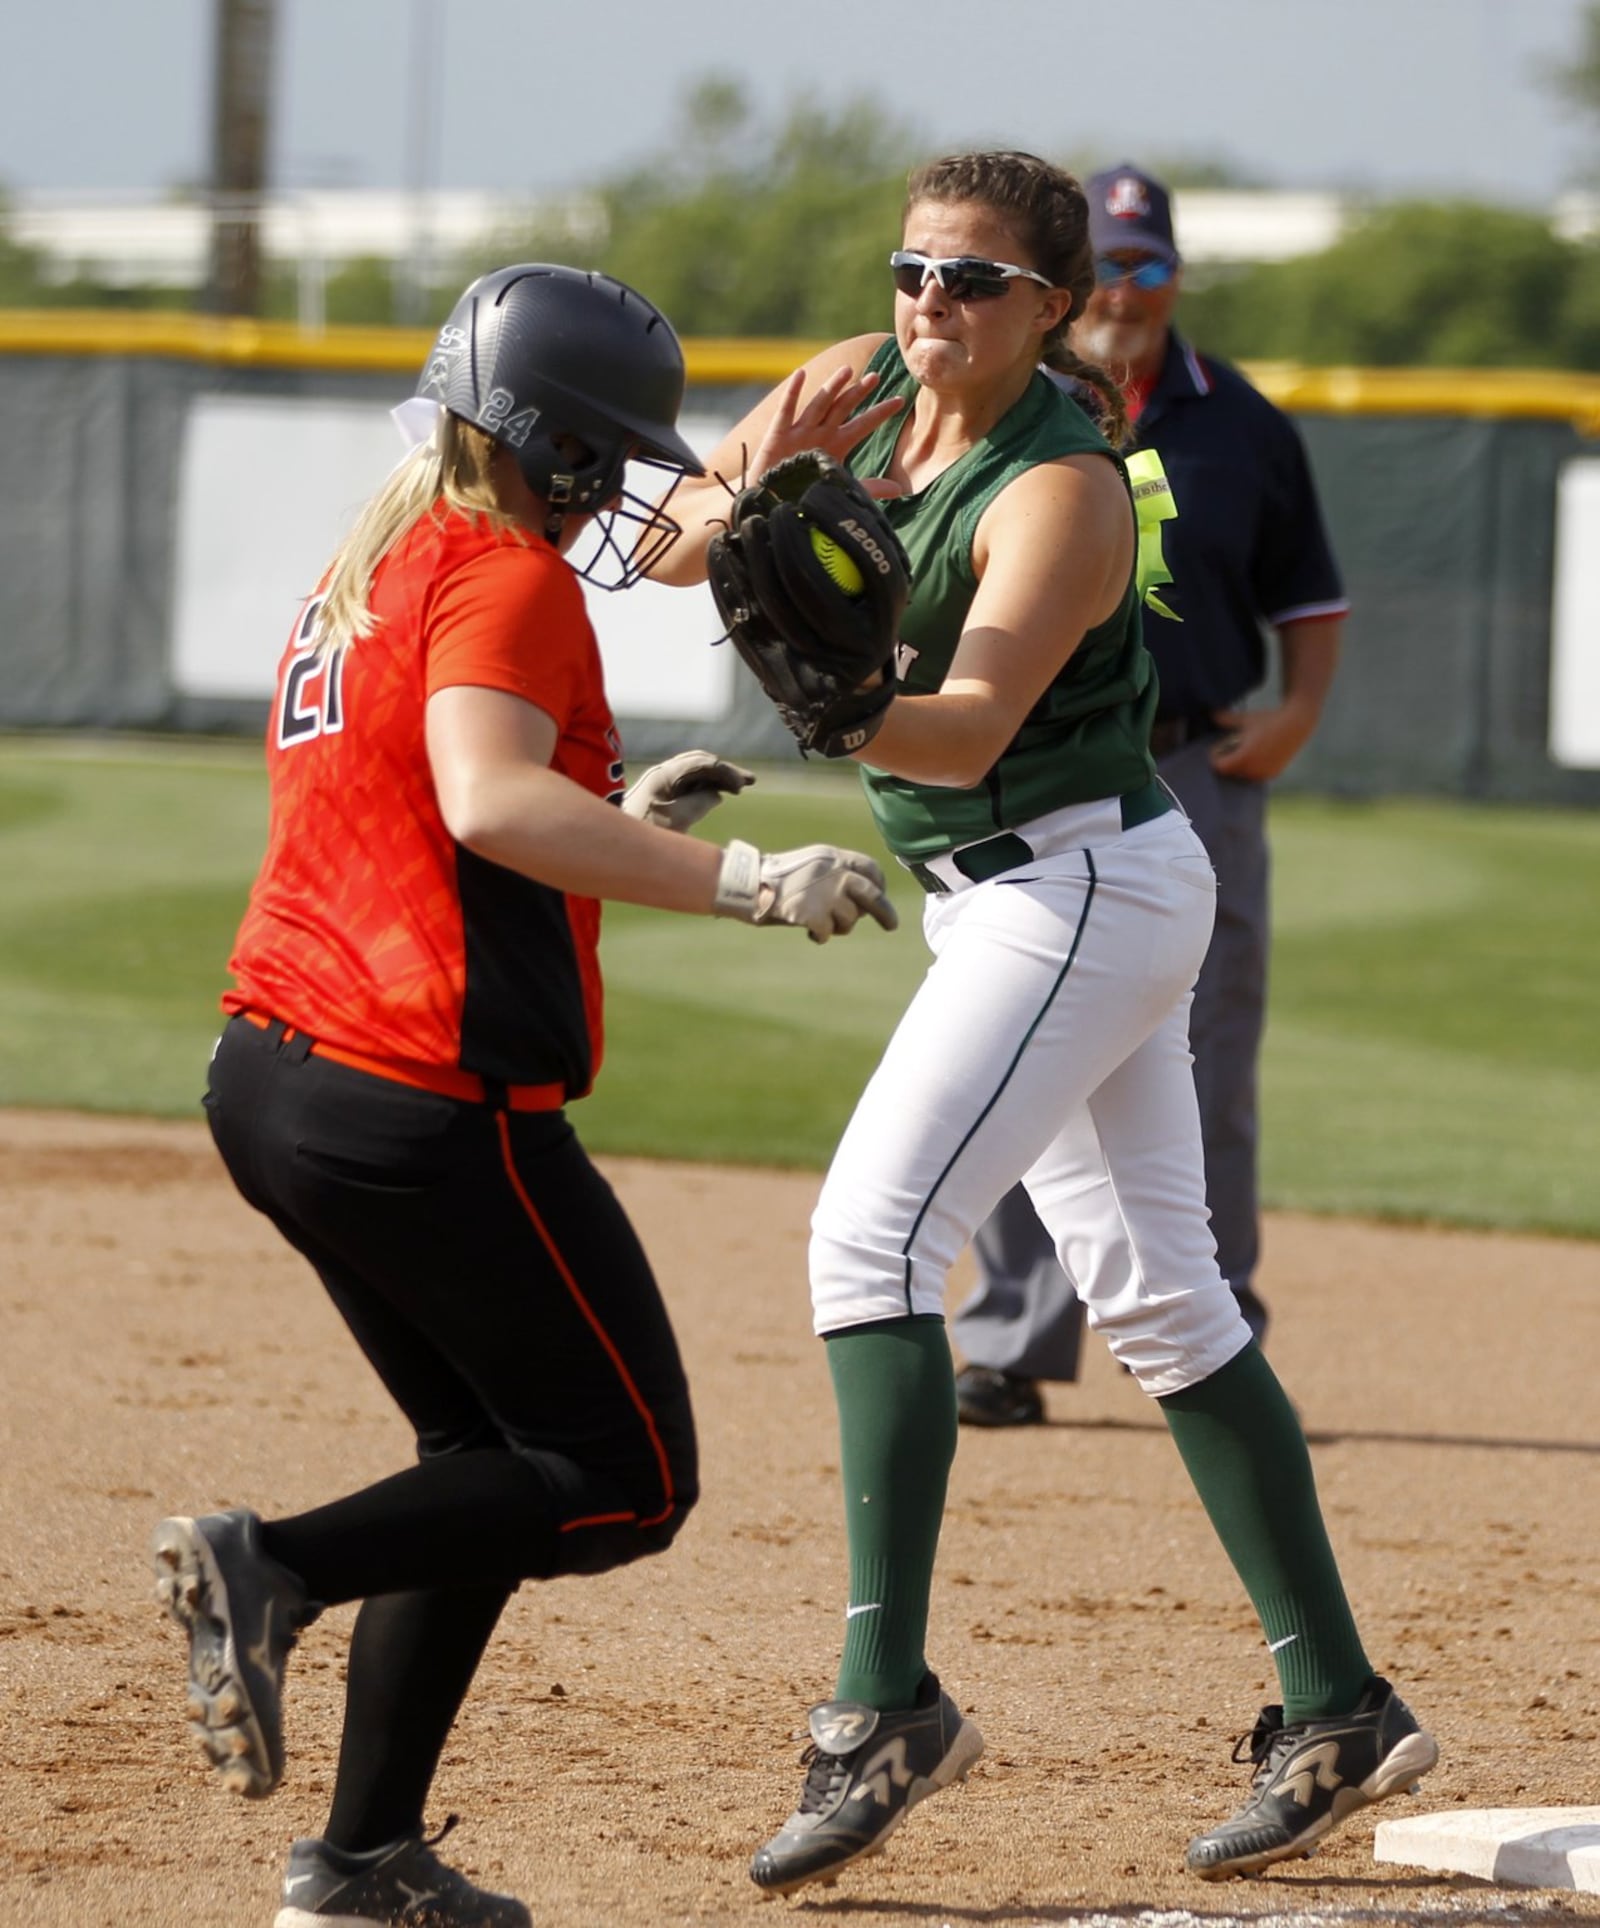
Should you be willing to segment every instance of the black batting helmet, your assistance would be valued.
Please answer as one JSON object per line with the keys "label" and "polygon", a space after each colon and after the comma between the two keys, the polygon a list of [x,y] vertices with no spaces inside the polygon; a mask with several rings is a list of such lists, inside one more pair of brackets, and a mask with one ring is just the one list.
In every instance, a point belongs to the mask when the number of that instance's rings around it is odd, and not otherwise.
{"label": "black batting helmet", "polygon": [[[627,461],[635,455],[695,476],[704,468],[675,427],[685,388],[684,358],[676,335],[662,313],[635,290],[605,275],[558,265],[533,263],[505,267],[480,277],[465,290],[440,331],[416,389],[510,448],[529,486],[558,510],[590,510],[617,494]],[[557,450],[555,435],[576,436],[588,453],[582,462]]]}

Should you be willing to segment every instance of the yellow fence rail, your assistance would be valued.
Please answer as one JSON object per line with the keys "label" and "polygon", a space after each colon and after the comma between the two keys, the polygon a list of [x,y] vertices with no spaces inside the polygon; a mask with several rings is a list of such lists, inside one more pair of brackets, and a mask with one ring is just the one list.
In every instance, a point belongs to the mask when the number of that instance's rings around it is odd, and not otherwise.
{"label": "yellow fence rail", "polygon": [[[0,310],[0,354],[165,357],[219,365],[409,373],[420,367],[432,339],[431,331],[370,327],[330,327],[314,334],[291,324],[171,312],[115,313],[69,310]],[[1380,415],[1435,415],[1566,420],[1584,435],[1600,435],[1600,375],[1553,370],[1311,367],[1286,361],[1245,363],[1246,373],[1274,401],[1293,412]],[[691,384],[738,385],[775,382],[823,344],[804,340],[689,338],[683,344]]]}

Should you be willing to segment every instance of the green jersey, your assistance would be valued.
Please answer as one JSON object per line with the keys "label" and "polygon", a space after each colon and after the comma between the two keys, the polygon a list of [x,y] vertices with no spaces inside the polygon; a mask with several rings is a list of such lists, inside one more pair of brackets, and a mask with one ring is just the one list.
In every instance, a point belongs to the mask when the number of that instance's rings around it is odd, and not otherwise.
{"label": "green jersey", "polygon": [[[1087,631],[991,770],[972,788],[958,789],[915,783],[863,763],[863,781],[881,836],[897,857],[919,861],[1010,830],[1057,808],[1137,791],[1154,777],[1147,739],[1157,693],[1152,664],[1142,642],[1139,599],[1131,564],[1127,590],[1114,616]],[[902,688],[910,695],[937,692],[948,672],[978,585],[971,550],[979,519],[999,492],[1027,469],[1065,456],[1094,452],[1112,457],[1126,483],[1126,470],[1081,408],[1041,371],[990,434],[919,492],[879,504],[906,547],[913,570],[913,589],[900,627]],[[868,364],[881,378],[873,400],[902,395],[908,407],[869,436],[852,454],[850,467],[862,476],[880,476],[888,466],[917,387],[891,337]]]}

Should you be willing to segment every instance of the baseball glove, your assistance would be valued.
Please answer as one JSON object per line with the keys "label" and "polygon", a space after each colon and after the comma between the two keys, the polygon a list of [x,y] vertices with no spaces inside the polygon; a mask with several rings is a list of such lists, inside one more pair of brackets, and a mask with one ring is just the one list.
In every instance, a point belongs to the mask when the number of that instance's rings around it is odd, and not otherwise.
{"label": "baseball glove", "polygon": [[901,543],[866,490],[848,470],[818,449],[782,460],[734,497],[727,530],[712,539],[707,556],[709,583],[728,635],[805,751],[836,758],[859,750],[877,733],[895,693],[894,655],[898,626],[910,589],[910,567]]}

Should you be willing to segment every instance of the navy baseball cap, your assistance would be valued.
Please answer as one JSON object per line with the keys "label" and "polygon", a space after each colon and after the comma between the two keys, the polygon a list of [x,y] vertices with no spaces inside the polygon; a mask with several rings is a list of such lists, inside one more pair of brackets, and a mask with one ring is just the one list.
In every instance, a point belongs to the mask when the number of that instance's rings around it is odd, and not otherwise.
{"label": "navy baseball cap", "polygon": [[1170,198],[1166,187],[1128,162],[1092,175],[1085,190],[1089,206],[1089,232],[1091,247],[1097,255],[1135,249],[1176,264],[1181,258],[1174,242]]}

